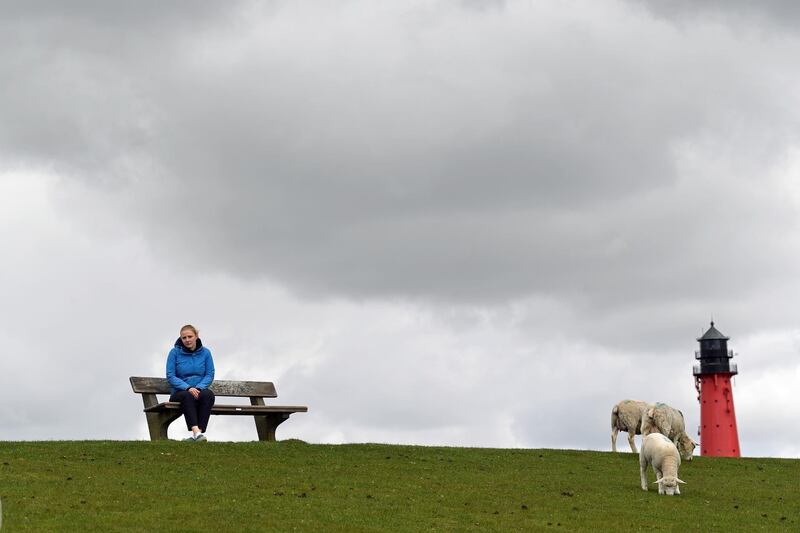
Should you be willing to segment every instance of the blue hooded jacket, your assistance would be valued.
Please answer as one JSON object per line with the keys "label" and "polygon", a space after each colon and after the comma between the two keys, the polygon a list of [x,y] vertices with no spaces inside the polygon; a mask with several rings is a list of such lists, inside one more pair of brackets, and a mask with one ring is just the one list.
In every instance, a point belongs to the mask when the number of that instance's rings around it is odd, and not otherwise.
{"label": "blue hooded jacket", "polygon": [[198,337],[195,351],[191,352],[184,345],[179,337],[168,355],[166,366],[166,375],[173,394],[178,391],[187,390],[193,387],[199,389],[207,389],[213,381],[215,372],[214,364],[210,350],[202,345],[201,341]]}

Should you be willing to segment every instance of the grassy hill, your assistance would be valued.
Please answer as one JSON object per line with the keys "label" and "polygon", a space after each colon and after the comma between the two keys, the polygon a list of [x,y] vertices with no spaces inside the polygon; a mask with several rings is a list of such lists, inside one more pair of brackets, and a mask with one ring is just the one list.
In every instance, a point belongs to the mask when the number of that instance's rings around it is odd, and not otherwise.
{"label": "grassy hill", "polygon": [[2,531],[323,531],[328,532],[411,531],[800,531],[800,460],[698,458],[681,466],[682,496],[658,496],[655,485],[646,493],[639,488],[638,455],[545,449],[521,450],[373,445],[310,445],[295,440],[276,443],[216,443],[80,441],[58,442],[0,442],[0,493],[3,515]]}

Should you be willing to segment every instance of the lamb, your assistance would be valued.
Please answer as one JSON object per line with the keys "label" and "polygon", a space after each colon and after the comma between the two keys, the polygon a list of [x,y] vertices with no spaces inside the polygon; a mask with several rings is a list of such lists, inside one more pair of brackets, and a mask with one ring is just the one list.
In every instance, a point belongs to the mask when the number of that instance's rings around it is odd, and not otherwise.
{"label": "lamb", "polygon": [[675,495],[680,493],[678,484],[684,482],[678,478],[678,468],[682,462],[676,445],[668,438],[661,433],[651,433],[643,437],[640,455],[640,477],[642,490],[647,491],[647,477],[646,473],[648,465],[652,465],[656,475],[656,482],[659,487],[659,494]]}
{"label": "lamb", "polygon": [[696,443],[686,434],[684,418],[681,412],[663,403],[657,403],[648,407],[642,419],[640,432],[644,436],[656,432],[665,435],[676,445],[684,459],[691,461]]}
{"label": "lamb", "polygon": [[632,453],[638,453],[634,441],[634,436],[641,434],[641,426],[644,415],[649,405],[645,402],[634,400],[623,400],[616,404],[612,409],[611,419],[612,437],[612,451],[617,452],[616,442],[619,431],[624,431],[628,433],[628,439]]}

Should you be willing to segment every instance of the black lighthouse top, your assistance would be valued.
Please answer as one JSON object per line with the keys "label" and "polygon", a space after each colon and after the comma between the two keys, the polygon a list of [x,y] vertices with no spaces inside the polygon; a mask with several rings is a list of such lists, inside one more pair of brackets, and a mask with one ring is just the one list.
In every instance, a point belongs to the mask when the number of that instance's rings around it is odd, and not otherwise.
{"label": "black lighthouse top", "polygon": [[697,339],[700,344],[700,350],[695,353],[695,358],[701,363],[694,366],[694,375],[721,374],[738,374],[737,368],[735,363],[731,363],[730,360],[733,356],[733,352],[727,348],[727,342],[730,338],[725,336],[714,327],[714,322],[712,321],[709,328],[702,337]]}

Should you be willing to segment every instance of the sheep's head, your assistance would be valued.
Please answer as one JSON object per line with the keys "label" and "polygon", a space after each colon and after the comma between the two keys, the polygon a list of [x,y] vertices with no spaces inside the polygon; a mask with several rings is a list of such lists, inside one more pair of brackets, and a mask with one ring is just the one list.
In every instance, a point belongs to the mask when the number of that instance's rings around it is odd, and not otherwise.
{"label": "sheep's head", "polygon": [[679,479],[675,476],[665,476],[653,482],[659,484],[659,494],[674,495],[676,494],[678,483],[686,484],[685,482]]}
{"label": "sheep's head", "polygon": [[684,433],[678,441],[678,448],[682,458],[686,460],[691,461],[693,456],[693,452],[696,446],[696,444],[688,435]]}

